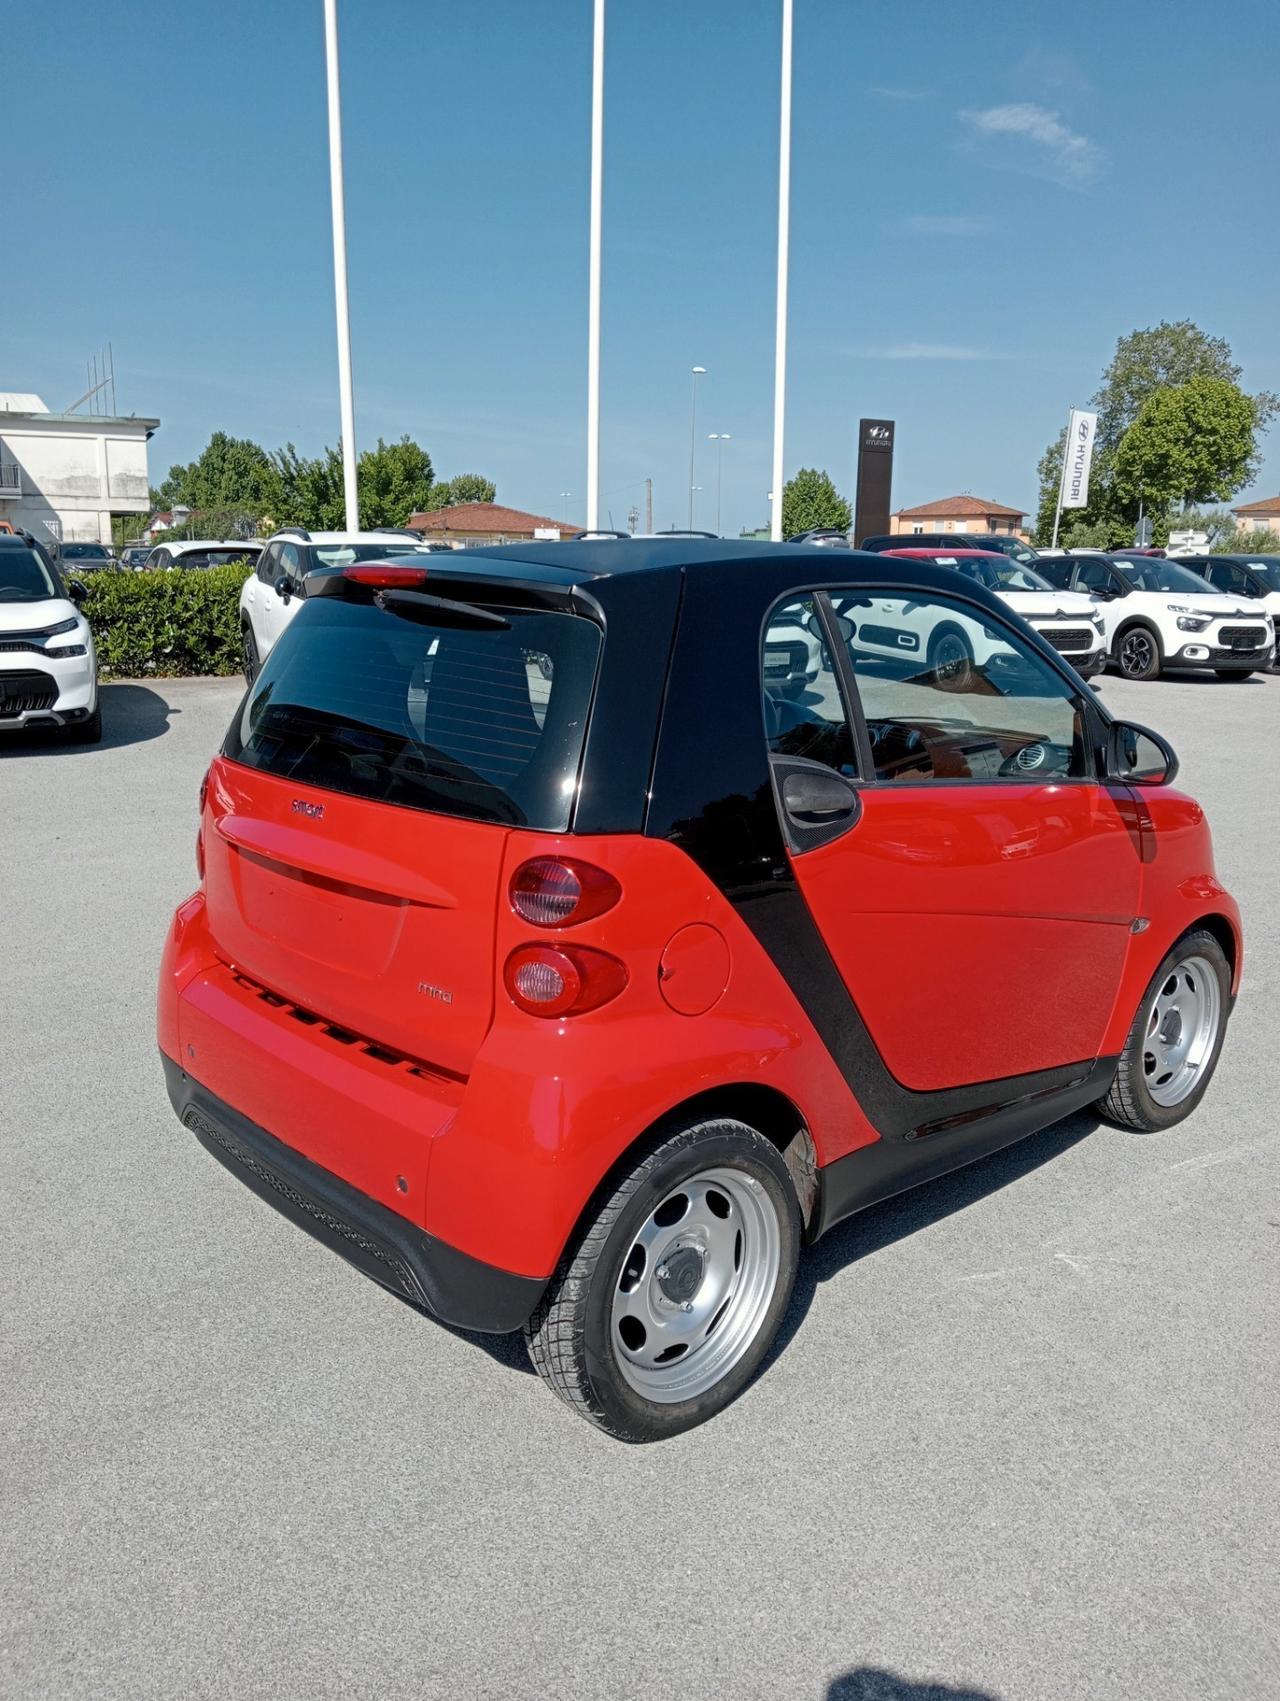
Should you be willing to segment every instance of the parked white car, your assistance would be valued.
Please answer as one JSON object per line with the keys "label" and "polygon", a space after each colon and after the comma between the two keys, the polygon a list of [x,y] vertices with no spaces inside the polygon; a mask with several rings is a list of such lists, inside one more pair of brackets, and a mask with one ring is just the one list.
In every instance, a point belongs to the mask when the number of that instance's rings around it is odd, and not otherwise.
{"label": "parked white car", "polygon": [[1182,563],[1202,576],[1215,589],[1229,596],[1249,598],[1260,602],[1271,618],[1279,640],[1273,654],[1273,666],[1280,666],[1280,555],[1223,554],[1196,556]]}
{"label": "parked white car", "polygon": [[153,548],[143,564],[145,571],[190,570],[229,565],[239,562],[256,563],[263,548],[261,540],[233,540],[193,539],[171,542]]}
{"label": "parked white car", "polygon": [[1040,552],[1035,569],[1060,588],[1080,591],[1099,599],[1110,658],[1124,676],[1137,680],[1156,679],[1166,667],[1215,672],[1220,678],[1242,678],[1269,665],[1275,643],[1274,621],[1258,600],[1218,592],[1200,576],[1178,562],[1156,557],[1128,557],[1093,551]]}
{"label": "parked white car", "polygon": [[926,559],[939,566],[950,567],[994,592],[1085,677],[1101,672],[1106,666],[1107,646],[1100,606],[1092,597],[1079,592],[1058,589],[1031,566],[1020,563],[1007,554],[972,550],[945,551],[907,547],[880,552],[887,556]]}
{"label": "parked white car", "polygon": [[301,605],[306,574],[316,568],[346,566],[356,562],[451,551],[447,543],[424,543],[419,533],[391,528],[356,532],[307,530],[299,527],[281,529],[262,546],[255,573],[246,580],[240,599],[243,664],[246,680],[251,683]]}
{"label": "parked white car", "polygon": [[86,592],[77,580],[65,581],[28,536],[0,533],[0,733],[38,727],[63,728],[75,743],[98,743],[102,733],[95,649],[91,631],[77,604]]}

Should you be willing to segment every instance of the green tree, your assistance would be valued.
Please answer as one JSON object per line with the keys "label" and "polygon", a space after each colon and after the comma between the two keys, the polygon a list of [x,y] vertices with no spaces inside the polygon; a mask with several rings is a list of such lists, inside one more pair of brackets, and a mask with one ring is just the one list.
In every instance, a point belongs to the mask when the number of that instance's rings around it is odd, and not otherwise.
{"label": "green tree", "polygon": [[174,465],[153,495],[158,508],[169,509],[178,504],[200,512],[215,509],[231,509],[257,515],[270,514],[279,497],[279,481],[269,453],[251,440],[234,438],[222,432],[215,432],[198,458],[187,465]]}
{"label": "green tree", "polygon": [[802,469],[784,485],[782,496],[782,528],[784,537],[790,538],[814,528],[832,528],[848,532],[852,524],[852,510],[847,500],[841,496],[827,473],[816,469]]}
{"label": "green tree", "polygon": [[447,506],[476,502],[491,503],[496,500],[496,486],[494,482],[480,475],[472,473],[461,473],[454,476],[443,488],[448,491]]}
{"label": "green tree", "polygon": [[1110,495],[1124,512],[1136,512],[1140,504],[1152,516],[1168,516],[1172,510],[1200,503],[1227,500],[1249,482],[1260,464],[1256,441],[1259,426],[1257,402],[1226,377],[1196,377],[1182,384],[1150,395],[1115,450]]}
{"label": "green tree", "polygon": [[1226,527],[1212,540],[1211,551],[1217,553],[1272,555],[1279,553],[1277,546],[1280,540],[1275,532],[1263,528],[1235,530]]}
{"label": "green tree", "polygon": [[[411,513],[433,506],[434,475],[430,455],[407,436],[390,445],[381,440],[357,458],[360,527],[365,529],[383,526],[404,526]],[[320,457],[304,457],[290,443],[271,457],[280,481],[279,524],[298,524],[313,529],[344,529],[345,503],[342,457],[339,448],[326,448]]]}

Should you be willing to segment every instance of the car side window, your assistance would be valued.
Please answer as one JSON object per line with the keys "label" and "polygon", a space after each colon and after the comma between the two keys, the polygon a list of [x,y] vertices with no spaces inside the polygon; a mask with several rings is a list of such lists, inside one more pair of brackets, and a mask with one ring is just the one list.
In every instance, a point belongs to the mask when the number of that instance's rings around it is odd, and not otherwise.
{"label": "car side window", "polygon": [[856,772],[854,743],[834,666],[812,596],[789,600],[775,607],[767,622],[763,645],[763,707],[766,736],[771,754],[819,762],[851,778]]}
{"label": "car side window", "polygon": [[1076,588],[1086,591],[1107,592],[1114,590],[1111,573],[1105,562],[1098,561],[1085,561],[1078,565],[1075,576]]}
{"label": "car side window", "polygon": [[291,543],[285,543],[278,546],[280,573],[288,577],[291,583],[296,586],[301,582],[300,560],[297,546]]}
{"label": "car side window", "polygon": [[1069,681],[1013,631],[970,606],[931,592],[906,594],[858,588],[829,593],[852,664],[877,781],[1031,782],[1097,778],[1084,703]]}
{"label": "car side window", "polygon": [[257,567],[257,576],[261,582],[271,586],[278,575],[278,545],[272,544],[265,548],[260,554]]}

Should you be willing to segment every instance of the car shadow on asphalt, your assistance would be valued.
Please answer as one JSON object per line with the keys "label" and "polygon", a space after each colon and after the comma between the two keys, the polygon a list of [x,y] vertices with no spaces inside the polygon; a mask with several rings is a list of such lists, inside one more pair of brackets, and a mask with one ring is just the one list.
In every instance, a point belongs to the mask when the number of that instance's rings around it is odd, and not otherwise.
{"label": "car shadow on asphalt", "polygon": [[39,729],[0,738],[0,755],[44,754],[48,755],[83,756],[145,742],[161,736],[169,730],[169,717],[183,712],[150,687],[132,683],[103,684],[100,689],[104,735],[98,744],[76,744],[60,729]]}
{"label": "car shadow on asphalt", "polygon": [[907,1681],[884,1669],[860,1666],[835,1677],[826,1688],[824,1701],[998,1701],[991,1692],[966,1686],[959,1688],[944,1683]]}
{"label": "car shadow on asphalt", "polygon": [[[984,1158],[853,1215],[803,1252],[791,1301],[774,1343],[759,1372],[766,1375],[800,1329],[820,1283],[839,1275],[849,1266],[997,1192],[1070,1149],[1101,1126],[1097,1115],[1082,1111]],[[533,1374],[522,1334],[484,1335],[450,1328],[450,1332],[477,1346],[507,1368]],[[967,1699],[972,1692],[921,1689],[917,1686],[900,1690],[903,1696],[958,1695]],[[862,1696],[863,1690],[832,1690],[831,1696]],[[865,1690],[868,1701],[879,1697],[882,1691]],[[886,1689],[885,1698],[896,1693]]]}

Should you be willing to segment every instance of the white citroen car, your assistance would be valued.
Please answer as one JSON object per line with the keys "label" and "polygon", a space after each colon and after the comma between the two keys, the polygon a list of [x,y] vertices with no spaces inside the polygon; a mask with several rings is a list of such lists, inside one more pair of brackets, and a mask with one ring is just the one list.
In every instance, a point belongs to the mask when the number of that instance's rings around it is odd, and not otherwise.
{"label": "white citroen car", "polygon": [[95,650],[90,628],[77,605],[86,592],[76,579],[64,584],[58,572],[28,534],[0,534],[0,733],[41,727],[62,728],[75,743],[98,743],[102,733]]}
{"label": "white citroen car", "polygon": [[419,533],[391,528],[362,531],[310,531],[300,527],[281,529],[262,548],[254,573],[247,578],[240,597],[243,664],[246,679],[251,685],[262,665],[300,606],[306,574],[316,568],[347,566],[359,561],[372,561],[451,550],[450,544],[424,543]]}
{"label": "white citroen car", "polygon": [[1058,586],[1098,597],[1110,658],[1126,678],[1155,680],[1165,668],[1209,671],[1224,679],[1241,679],[1269,665],[1275,646],[1275,624],[1261,601],[1215,590],[1206,580],[1177,561],[1164,558],[1115,555],[1094,551],[1040,553],[1035,568]]}
{"label": "white citroen car", "polygon": [[1023,564],[1004,553],[969,550],[946,551],[905,547],[881,551],[884,555],[924,559],[940,566],[950,567],[996,593],[1050,645],[1066,657],[1083,677],[1100,673],[1106,666],[1107,646],[1099,605],[1091,596],[1075,591],[1058,589],[1030,565]]}

